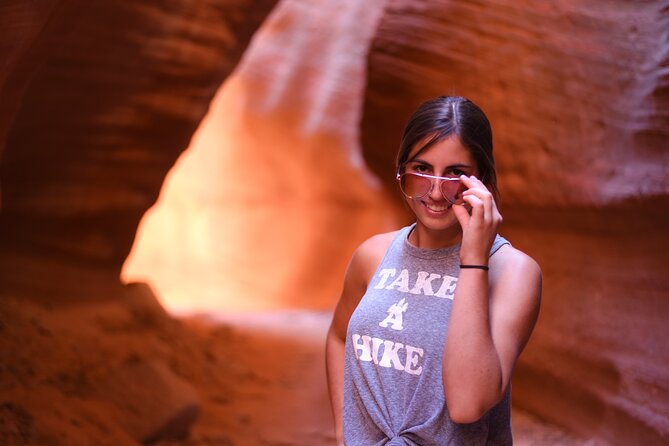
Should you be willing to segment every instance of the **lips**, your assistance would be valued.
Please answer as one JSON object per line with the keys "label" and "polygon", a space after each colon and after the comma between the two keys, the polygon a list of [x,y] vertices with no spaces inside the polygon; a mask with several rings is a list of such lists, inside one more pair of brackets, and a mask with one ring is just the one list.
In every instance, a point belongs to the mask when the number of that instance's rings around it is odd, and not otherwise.
{"label": "lips", "polygon": [[449,203],[442,205],[437,205],[439,204],[424,202],[423,200],[423,205],[430,211],[439,213],[447,211],[451,206],[451,204]]}

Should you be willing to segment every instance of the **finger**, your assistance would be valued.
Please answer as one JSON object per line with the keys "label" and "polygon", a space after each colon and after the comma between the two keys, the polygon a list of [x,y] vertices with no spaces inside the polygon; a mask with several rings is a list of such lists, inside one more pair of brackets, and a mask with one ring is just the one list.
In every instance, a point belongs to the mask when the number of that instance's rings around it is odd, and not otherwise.
{"label": "finger", "polygon": [[502,217],[497,207],[496,202],[492,193],[482,181],[475,176],[460,175],[461,182],[469,188],[462,193],[463,198],[468,195],[475,195],[485,203],[484,212],[484,221],[488,224],[492,224],[498,227],[501,223]]}
{"label": "finger", "polygon": [[502,224],[503,220],[503,217],[495,205],[494,212],[494,221],[497,227],[498,227]]}
{"label": "finger", "polygon": [[460,175],[460,179],[466,186],[471,187],[481,186],[485,188],[485,185],[475,176]]}
{"label": "finger", "polygon": [[467,177],[463,180],[461,179],[462,184],[467,188],[462,193],[463,196],[465,196],[476,192],[480,199],[487,201],[486,194],[490,194],[490,198],[491,196],[490,192],[482,182],[475,177]]}
{"label": "finger", "polygon": [[473,179],[475,177],[469,177],[466,175],[460,175],[460,181],[468,188],[474,187],[476,184]]}
{"label": "finger", "polygon": [[454,214],[459,223],[463,229],[467,226],[471,217],[467,208],[463,205],[453,205],[452,208]]}
{"label": "finger", "polygon": [[480,180],[474,176],[467,177],[466,175],[461,175],[459,178],[464,185],[469,189],[467,190],[475,189],[479,189],[490,192],[487,186]]}
{"label": "finger", "polygon": [[[463,200],[471,206],[471,217],[476,224],[480,224],[484,222],[485,212],[484,208],[484,204],[482,200],[474,194],[470,194],[466,196],[463,196]],[[469,223],[472,224],[471,220]]]}
{"label": "finger", "polygon": [[484,188],[476,187],[478,188],[469,189],[463,193],[463,198],[467,196],[474,196],[478,198],[483,204],[483,218],[486,224],[489,224],[493,222],[495,217],[496,207],[493,196],[488,190]]}
{"label": "finger", "polygon": [[469,183],[471,186],[463,192],[463,194],[477,192],[481,192],[479,193],[484,194],[479,197],[483,199],[483,195],[489,194],[492,198],[492,194],[490,191],[484,184],[477,180],[478,181],[470,181]]}

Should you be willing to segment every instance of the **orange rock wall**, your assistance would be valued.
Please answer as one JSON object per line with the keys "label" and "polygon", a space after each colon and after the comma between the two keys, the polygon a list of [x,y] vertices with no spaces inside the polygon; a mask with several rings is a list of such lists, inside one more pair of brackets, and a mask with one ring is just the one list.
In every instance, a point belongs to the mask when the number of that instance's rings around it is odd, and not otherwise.
{"label": "orange rock wall", "polygon": [[356,245],[374,233],[396,227],[391,201],[385,196],[380,182],[369,172],[361,156],[359,124],[361,118],[367,51],[385,3],[381,1],[287,1],[280,3],[257,33],[237,69],[220,89],[189,146],[167,178],[159,200],[142,221],[134,248],[123,270],[123,280],[147,281],[157,290],[168,309],[179,312],[243,310],[295,307],[330,309],[340,290],[345,267]]}
{"label": "orange rock wall", "polygon": [[669,440],[669,351],[664,340],[669,334],[666,256],[669,251],[669,199],[669,168],[667,146],[669,139],[669,47],[668,34],[669,12],[664,2],[633,3],[609,1],[566,2],[481,2],[391,1],[382,18],[370,52],[362,137],[365,156],[373,170],[392,187],[393,156],[404,122],[417,103],[439,94],[467,95],[486,110],[492,122],[505,222],[501,233],[540,262],[544,276],[542,312],[533,337],[516,370],[514,385],[515,404],[590,438],[612,444],[663,444]]}
{"label": "orange rock wall", "polygon": [[190,139],[218,86],[233,69],[253,33],[276,2],[212,1],[134,1],[115,2],[78,0],[6,1],[0,3],[0,301],[0,445],[137,445],[185,438],[201,411],[221,406],[232,390],[234,378],[218,360],[229,355],[225,331],[218,331],[214,338],[222,341],[222,350],[170,317],[146,285],[123,286],[119,280],[120,268],[130,249],[141,216],[156,199],[165,175]]}
{"label": "orange rock wall", "polygon": [[[254,2],[252,7],[243,1],[116,2],[63,0],[39,3],[17,1],[3,2],[2,13],[3,62],[0,78],[1,109],[0,144],[2,197],[0,223],[2,288],[24,294],[32,288],[35,294],[60,292],[61,298],[76,295],[87,298],[99,288],[99,279],[118,284],[118,274],[132,244],[140,217],[156,199],[165,175],[186,146],[218,86],[235,65],[253,33],[275,1]],[[34,281],[36,275],[48,280]]]}
{"label": "orange rock wall", "polygon": [[666,444],[669,408],[669,394],[667,364],[669,348],[666,342],[669,301],[667,294],[666,264],[663,260],[669,250],[667,231],[669,216],[666,206],[656,203],[632,206],[613,206],[602,209],[527,209],[507,211],[504,234],[535,257],[542,267],[544,275],[544,293],[540,318],[533,336],[516,369],[514,379],[514,404],[588,438],[594,438],[604,444]]}
{"label": "orange rock wall", "polygon": [[505,204],[541,206],[601,206],[631,198],[665,195],[669,190],[667,139],[669,135],[669,89],[667,30],[668,12],[661,1],[637,3],[598,0],[582,2],[538,2],[390,1],[371,47],[362,136],[366,157],[379,176],[392,183],[392,161],[403,124],[417,104],[435,95],[456,94],[470,97],[484,109],[494,124],[498,169]]}
{"label": "orange rock wall", "polygon": [[[177,294],[176,308],[200,289],[204,309],[218,306],[224,294],[248,298],[237,307],[330,306],[348,255],[360,238],[401,221],[391,165],[403,123],[416,104],[439,93],[470,96],[487,111],[493,123],[505,222],[503,234],[539,261],[545,274],[542,313],[534,336],[516,369],[515,403],[590,438],[615,444],[663,444],[669,437],[668,351],[663,340],[669,335],[666,267],[669,182],[666,143],[669,138],[668,11],[665,2],[451,2],[394,0],[374,2],[280,2],[227,84],[221,85],[274,2],[112,2],[56,1],[36,3],[11,0],[2,4],[0,87],[0,185],[0,289],[2,295],[29,296],[55,306],[82,299],[116,298],[127,293],[117,279],[143,214],[163,192],[155,208],[144,217],[133,255],[136,276],[167,284],[179,272],[186,285]],[[38,328],[23,311],[0,307],[10,349],[23,335],[46,336],[49,329],[65,331],[68,336],[40,339],[38,353],[59,340],[78,352],[67,322]],[[20,381],[33,368],[31,354],[16,349],[17,369],[0,371],[15,380],[17,396],[25,391]],[[145,366],[128,368],[129,375],[163,376],[166,368],[144,360]],[[69,370],[49,391],[77,379],[77,370]],[[163,361],[171,357],[170,343],[157,340]],[[141,326],[143,318],[124,307],[123,315]],[[150,277],[141,264],[161,266]],[[7,324],[15,314],[27,328]],[[133,356],[123,351],[118,366]],[[187,146],[174,171],[167,173]],[[324,269],[340,273],[319,276]]]}

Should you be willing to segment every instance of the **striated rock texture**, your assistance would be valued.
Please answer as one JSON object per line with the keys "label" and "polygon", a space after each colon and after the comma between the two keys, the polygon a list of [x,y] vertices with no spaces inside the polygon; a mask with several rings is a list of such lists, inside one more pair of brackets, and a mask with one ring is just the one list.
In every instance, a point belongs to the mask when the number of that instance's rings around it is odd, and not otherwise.
{"label": "striated rock texture", "polygon": [[669,373],[666,366],[669,355],[667,316],[669,312],[665,258],[669,250],[667,201],[659,205],[654,200],[650,206],[614,206],[603,209],[536,209],[507,212],[504,233],[519,246],[532,254],[541,265],[544,273],[544,293],[540,318],[532,339],[515,371],[514,384],[514,405],[601,443],[618,445],[639,444],[666,444],[669,437]]}
{"label": "striated rock texture", "polygon": [[[0,218],[1,282],[5,290],[58,293],[61,298],[90,297],[104,275],[107,282],[117,283],[121,265],[129,252],[140,217],[156,199],[164,177],[188,142],[221,81],[232,71],[254,31],[275,2],[213,1],[144,1],[122,2],[56,0],[42,3],[17,1],[3,2],[0,16],[8,26],[2,27],[3,63],[0,74],[1,122],[0,130],[2,206]],[[45,279],[35,282],[35,274]]]}
{"label": "striated rock texture", "polygon": [[[289,306],[330,307],[351,249],[366,235],[394,226],[402,208],[393,183],[393,159],[405,119],[418,102],[441,93],[469,95],[489,113],[494,126],[505,222],[503,234],[539,261],[544,271],[545,290],[541,319],[518,367],[514,389],[516,405],[604,444],[665,444],[669,439],[669,352],[664,341],[669,334],[666,265],[669,182],[666,143],[669,136],[668,3],[658,0],[635,3],[618,1],[550,2],[398,0],[332,2],[283,1],[264,25],[235,74],[221,87],[251,36],[275,2],[157,1],[112,2],[75,0],[7,1],[0,4],[0,319],[1,443],[86,444],[102,438],[110,445],[182,437],[200,410],[209,414],[207,426],[217,425],[232,386],[244,374],[253,387],[253,371],[240,370],[230,351],[236,340],[229,333],[186,330],[156,306],[155,298],[119,284],[118,276],[143,213],[156,201],[163,179],[166,186],[156,207],[146,215],[124,276],[150,278],[164,296],[175,289],[173,308],[231,306],[247,309]],[[111,389],[127,389],[129,382],[152,383],[142,400],[159,393],[162,412]],[[217,430],[216,437],[202,431],[192,444],[232,443]],[[225,419],[226,425],[249,423],[242,417]],[[166,179],[169,170],[187,145],[189,149]],[[134,420],[132,412],[157,415]],[[240,356],[249,349],[235,345]]]}
{"label": "striated rock texture", "polygon": [[166,180],[159,201],[142,222],[133,251],[122,273],[125,280],[150,281],[171,311],[247,310],[288,307],[330,308],[341,287],[341,282],[348,259],[356,246],[371,234],[396,227],[391,201],[383,195],[383,189],[364,164],[359,143],[359,133],[368,47],[384,7],[385,1],[309,1],[288,0],[280,3],[254,38],[240,65],[219,91],[189,147]]}
{"label": "striated rock texture", "polygon": [[397,147],[404,122],[415,106],[427,98],[446,93],[471,97],[489,114],[493,127],[505,222],[502,233],[540,262],[545,277],[542,313],[533,337],[516,370],[514,385],[515,404],[600,442],[615,444],[663,444],[669,442],[669,350],[664,340],[669,334],[666,256],[669,251],[669,150],[669,5],[665,0],[635,3],[612,1],[561,2],[461,1],[448,2],[393,0],[388,5],[371,48],[362,130],[363,149],[370,167],[393,189],[394,153],[387,147]]}
{"label": "striated rock texture", "polygon": [[455,94],[469,97],[484,109],[494,124],[499,178],[505,202],[519,205],[560,206],[600,205],[669,193],[669,71],[669,15],[666,2],[654,1],[639,4],[620,1],[591,0],[584,2],[524,2],[390,1],[371,48],[362,135],[366,159],[380,177],[392,181],[394,154],[405,120],[418,103],[435,95]]}
{"label": "striated rock texture", "polygon": [[225,332],[216,329],[216,339],[223,341],[219,347],[210,346],[210,339],[196,334],[168,316],[146,286],[120,284],[120,268],[130,249],[140,217],[155,201],[165,176],[188,142],[218,87],[235,66],[256,28],[274,5],[275,1],[190,1],[11,0],[0,2],[0,180],[2,196],[0,217],[0,443],[4,445],[136,445],[184,438],[201,411],[222,405],[234,387],[226,380],[235,373],[218,359],[229,355]]}

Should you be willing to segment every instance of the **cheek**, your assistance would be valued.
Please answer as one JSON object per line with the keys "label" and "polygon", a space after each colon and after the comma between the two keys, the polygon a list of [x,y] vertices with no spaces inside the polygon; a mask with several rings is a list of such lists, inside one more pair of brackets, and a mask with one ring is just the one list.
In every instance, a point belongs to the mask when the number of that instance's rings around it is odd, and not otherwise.
{"label": "cheek", "polygon": [[411,212],[415,215],[416,215],[420,212],[420,208],[421,204],[420,205],[420,200],[414,200],[406,198],[405,197],[405,201],[406,205]]}

